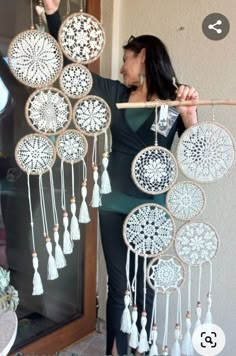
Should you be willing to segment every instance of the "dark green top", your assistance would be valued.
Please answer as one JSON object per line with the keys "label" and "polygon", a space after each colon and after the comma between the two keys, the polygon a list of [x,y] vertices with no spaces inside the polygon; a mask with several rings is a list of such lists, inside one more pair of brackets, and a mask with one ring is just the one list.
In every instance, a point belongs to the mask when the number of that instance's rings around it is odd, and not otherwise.
{"label": "dark green top", "polygon": [[[127,213],[132,209],[138,205],[147,202],[155,202],[164,205],[165,199],[165,194],[161,194],[155,196],[144,193],[136,187],[131,176],[131,165],[134,158],[140,151],[148,146],[154,146],[155,135],[151,127],[155,119],[154,110],[149,108],[126,110],[117,108],[115,103],[128,102],[131,90],[118,81],[104,78],[96,74],[92,74],[93,80],[93,85],[89,94],[98,96],[104,99],[110,107],[111,111],[111,120],[112,152],[110,153],[108,170],[111,182],[112,189],[112,193],[108,194],[102,196],[102,206],[99,208],[118,212]],[[166,138],[158,133],[158,145],[170,149],[177,130],[181,134],[184,130],[184,126],[181,117],[179,116]],[[60,17],[58,11],[56,13],[47,17],[48,25],[50,33],[56,38],[60,24]]]}

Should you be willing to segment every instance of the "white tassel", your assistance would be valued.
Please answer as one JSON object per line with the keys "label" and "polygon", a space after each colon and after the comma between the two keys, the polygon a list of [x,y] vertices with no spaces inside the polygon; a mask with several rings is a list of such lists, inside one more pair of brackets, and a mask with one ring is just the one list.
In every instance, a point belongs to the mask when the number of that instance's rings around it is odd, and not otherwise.
{"label": "white tassel", "polygon": [[48,260],[47,277],[48,280],[53,280],[57,278],[58,278],[58,273],[55,260],[52,254],[52,245],[51,241],[49,237],[47,237],[46,240],[46,248],[48,252],[49,256]]}
{"label": "white tassel", "polygon": [[63,268],[67,265],[66,260],[61,247],[59,244],[59,239],[58,226],[54,226],[54,240],[56,245],[55,246],[55,257],[56,267],[59,269]]}
{"label": "white tassel", "polygon": [[82,184],[81,193],[82,197],[82,201],[79,214],[79,222],[82,223],[87,223],[91,221],[88,208],[86,201],[87,193],[87,184],[85,179],[84,182]]}
{"label": "white tassel", "polygon": [[75,199],[76,198],[72,197],[70,203],[71,201],[71,205],[70,206],[72,215],[70,227],[70,235],[72,240],[79,240],[80,238],[80,232],[78,220],[75,214],[76,214],[76,206]]}
{"label": "white tassel", "polygon": [[112,189],[111,190],[111,185],[110,180],[107,169],[109,161],[108,156],[108,152],[104,152],[103,155],[102,163],[103,165],[103,172],[101,178],[101,194],[107,194],[111,193]]}
{"label": "white tassel", "polygon": [[166,345],[163,350],[162,356],[168,356],[169,354],[168,348]]}
{"label": "white tassel", "polygon": [[192,342],[190,331],[191,327],[191,323],[190,314],[191,313],[187,312],[186,317],[186,329],[187,327],[186,333],[183,340],[181,351],[183,355],[190,356],[194,355],[193,347]]}
{"label": "white tassel", "polygon": [[199,326],[201,325],[201,303],[199,302],[197,302],[196,311],[197,318],[194,328],[194,330]]}
{"label": "white tassel", "polygon": [[121,323],[121,327],[120,329],[122,332],[130,334],[131,330],[131,317],[129,308],[130,302],[130,294],[128,290],[125,293],[124,301],[125,307],[125,308],[122,314]]}
{"label": "white tassel", "polygon": [[212,324],[213,320],[212,319],[211,309],[212,303],[212,298],[210,293],[209,292],[207,299],[208,304],[207,311],[204,321],[204,323],[208,323]]}
{"label": "white tassel", "polygon": [[99,186],[97,182],[98,182],[98,167],[95,165],[94,164],[93,170],[93,174],[94,184],[92,196],[91,205],[92,207],[96,208],[102,205],[101,204],[100,190]]}
{"label": "white tassel", "polygon": [[152,333],[151,331],[152,336],[151,337],[152,341],[152,345],[150,351],[149,356],[158,356],[159,354],[158,355],[157,339],[158,335],[157,330],[157,326],[154,324],[152,328]]}
{"label": "white tassel", "polygon": [[148,351],[149,349],[147,334],[146,328],[147,320],[147,316],[146,312],[142,312],[141,320],[141,324],[142,328],[140,333],[140,337],[138,349],[138,352],[142,353]]}
{"label": "white tassel", "polygon": [[63,214],[63,224],[64,228],[63,239],[63,250],[64,254],[71,254],[73,251],[73,242],[71,241],[70,234],[68,230],[69,223],[68,214],[69,213],[65,212]]}
{"label": "white tassel", "polygon": [[139,338],[139,334],[138,329],[136,323],[137,323],[138,315],[137,306],[133,306],[132,311],[131,318],[132,316],[132,321],[131,330],[130,334],[129,345],[131,348],[136,349],[138,346]]}
{"label": "white tassel", "polygon": [[32,260],[34,270],[33,283],[33,290],[32,295],[42,295],[44,292],[41,277],[38,271],[38,259],[37,254],[38,253],[34,252],[32,254],[33,259]]}
{"label": "white tassel", "polygon": [[176,324],[175,331],[175,342],[172,348],[171,352],[171,356],[181,356],[181,352],[179,340],[180,338],[180,329],[179,324]]}

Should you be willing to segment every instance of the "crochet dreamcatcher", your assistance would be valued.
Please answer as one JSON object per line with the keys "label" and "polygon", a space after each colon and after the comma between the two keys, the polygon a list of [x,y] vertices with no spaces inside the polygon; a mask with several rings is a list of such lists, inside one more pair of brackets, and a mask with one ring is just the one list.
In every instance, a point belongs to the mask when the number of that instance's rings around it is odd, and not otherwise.
{"label": "crochet dreamcatcher", "polygon": [[[56,141],[56,150],[58,155],[61,160],[61,205],[63,212],[64,238],[63,250],[66,255],[72,253],[73,247],[73,240],[80,240],[80,233],[78,220],[76,216],[76,208],[75,185],[74,164],[82,161],[83,165],[83,179],[81,191],[82,197],[83,198],[80,210],[79,217],[79,222],[86,223],[90,221],[89,213],[88,208],[86,203],[87,189],[87,172],[86,165],[84,159],[87,153],[88,147],[87,141],[84,135],[80,131],[70,129],[65,131],[59,135]],[[68,214],[66,206],[65,190],[64,167],[64,162],[71,164],[71,173],[72,189],[70,203],[70,209],[72,216],[70,226],[70,234],[68,228],[69,223],[68,218]]]}
{"label": "crochet dreamcatcher", "polygon": [[[130,334],[130,347],[137,348],[140,353],[145,352],[149,350],[146,327],[147,320],[146,305],[146,292],[147,258],[158,256],[166,251],[173,241],[175,233],[175,224],[173,218],[165,208],[157,204],[151,203],[140,205],[131,211],[126,218],[123,227],[123,236],[128,248],[127,253],[126,269],[127,277],[127,288],[124,300],[125,304],[125,308],[123,312],[121,324],[121,330],[126,333]],[[142,257],[144,278],[143,304],[143,308],[141,320],[142,329],[139,337],[136,324],[137,318],[137,307],[136,302],[138,261],[140,255]],[[135,253],[135,274],[131,287],[129,276],[130,252]],[[129,306],[133,298],[132,323],[130,313]]]}
{"label": "crochet dreamcatcher", "polygon": [[212,273],[212,265],[211,261],[218,251],[219,245],[219,237],[214,227],[207,223],[203,222],[188,222],[178,229],[175,240],[175,248],[177,255],[188,267],[188,303],[186,317],[186,333],[183,340],[182,349],[182,353],[185,355],[193,355],[193,349],[190,332],[191,328],[191,269],[193,266],[198,267],[199,276],[198,287],[198,294],[196,306],[196,313],[197,319],[195,324],[195,328],[201,325],[201,285],[203,264],[209,263],[210,268],[209,289],[207,299],[208,306],[205,321],[210,322],[212,321],[211,312],[211,306],[212,302],[211,297]]}
{"label": "crochet dreamcatcher", "polygon": [[152,343],[149,356],[154,356],[158,355],[157,339],[158,335],[157,328],[158,323],[157,306],[157,294],[161,293],[166,295],[165,321],[164,327],[164,334],[162,346],[162,355],[168,356],[168,325],[170,296],[176,289],[178,293],[177,312],[175,330],[175,343],[172,349],[171,354],[172,356],[176,356],[180,355],[180,346],[179,342],[181,334],[181,297],[180,288],[185,279],[185,272],[184,267],[180,260],[174,256],[165,255],[165,256],[158,257],[151,260],[148,266],[147,275],[147,281],[155,293],[153,304],[152,320],[151,327],[150,338],[149,342]]}

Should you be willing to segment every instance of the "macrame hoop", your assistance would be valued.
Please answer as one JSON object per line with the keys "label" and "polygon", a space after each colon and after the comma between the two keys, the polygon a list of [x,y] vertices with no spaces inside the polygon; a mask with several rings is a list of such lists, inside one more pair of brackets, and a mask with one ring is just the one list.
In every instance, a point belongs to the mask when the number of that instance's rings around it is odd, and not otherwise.
{"label": "macrame hoop", "polygon": [[111,121],[111,111],[109,106],[106,101],[99,97],[90,95],[78,100],[75,105],[73,111],[73,118],[74,124],[76,128],[88,136],[96,136],[104,133],[109,126]]}
{"label": "macrame hoop", "polygon": [[72,14],[65,19],[62,23],[59,30],[58,38],[61,48],[63,52],[67,58],[74,62],[86,64],[90,63],[96,60],[101,54],[104,48],[105,44],[105,33],[103,28],[100,22],[93,16],[86,13],[81,12]]}
{"label": "macrame hoop", "polygon": [[183,133],[177,146],[177,159],[180,169],[185,176],[194,181],[201,183],[209,183],[217,181],[227,175],[233,166],[235,161],[235,144],[232,136],[229,131],[217,123],[213,122],[204,122],[192,126]]}
{"label": "macrame hoop", "polygon": [[15,158],[18,165],[22,170],[28,174],[33,175],[38,175],[46,173],[55,163],[56,155],[55,147],[54,146],[50,139],[42,135],[38,134],[30,134],[21,138],[17,144],[15,150]]}
{"label": "macrame hoop", "polygon": [[63,56],[57,41],[49,34],[45,32],[36,30],[27,30],[17,35],[11,42],[8,50],[9,66],[10,70],[17,80],[26,85],[33,88],[40,88],[48,86],[55,82],[59,76],[63,66]]}
{"label": "macrame hoop", "polygon": [[90,72],[84,65],[80,64],[74,64],[74,63],[68,65],[64,67],[59,78],[59,84],[63,92],[71,98],[76,99],[82,98],[83,97],[87,95],[90,91],[91,90],[93,81],[92,76]]}
{"label": "macrame hoop", "polygon": [[[152,259],[149,263],[147,269],[147,280],[150,287],[156,292],[164,294],[174,292],[176,289],[181,287],[185,280],[186,274],[185,268],[182,262],[178,257],[170,255],[162,255],[161,257],[157,257]],[[155,285],[155,281],[151,277],[154,272],[155,266],[157,266],[157,272],[156,279],[161,281],[162,280],[164,287],[160,286],[160,287]],[[169,278],[172,277],[172,283],[176,282],[175,285],[167,285],[167,278],[171,279]],[[177,265],[178,269],[179,276],[174,275],[174,269]],[[160,262],[162,264],[159,269]],[[165,267],[166,263],[167,267]],[[172,273],[172,275],[168,275]],[[166,272],[165,269],[166,268]]]}
{"label": "macrame hoop", "polygon": [[202,222],[190,222],[186,223],[179,228],[176,233],[174,245],[177,256],[186,264],[196,267],[212,260],[218,251],[220,242],[218,234],[213,226],[208,223]]}
{"label": "macrame hoop", "polygon": [[177,178],[178,174],[178,168],[176,160],[172,153],[168,150],[162,147],[158,146],[149,146],[138,153],[135,157],[132,162],[131,169],[131,175],[136,186],[142,191],[148,194],[155,195],[163,193],[167,191],[175,182]]}
{"label": "macrame hoop", "polygon": [[201,214],[205,207],[206,203],[206,197],[205,193],[201,187],[197,184],[191,181],[183,181],[174,185],[167,193],[166,200],[166,204],[167,208],[175,218],[183,221],[190,220],[196,217]]}
{"label": "macrame hoop", "polygon": [[72,117],[72,107],[69,99],[63,92],[56,88],[50,88],[37,90],[32,93],[28,99],[25,106],[25,113],[26,119],[28,123],[35,132],[41,133],[48,136],[57,135],[65,130],[70,124]]}
{"label": "macrame hoop", "polygon": [[59,158],[65,162],[70,163],[76,163],[82,160],[86,156],[88,149],[88,144],[86,139],[84,135],[76,130],[70,129],[72,130],[67,130],[65,131],[57,137],[56,144],[56,151]]}
{"label": "macrame hoop", "polygon": [[123,225],[123,237],[126,244],[131,251],[140,256],[153,257],[161,255],[169,248],[173,241],[175,234],[175,222],[168,210],[157,204],[151,203],[147,203],[138,206],[129,213],[126,218]]}

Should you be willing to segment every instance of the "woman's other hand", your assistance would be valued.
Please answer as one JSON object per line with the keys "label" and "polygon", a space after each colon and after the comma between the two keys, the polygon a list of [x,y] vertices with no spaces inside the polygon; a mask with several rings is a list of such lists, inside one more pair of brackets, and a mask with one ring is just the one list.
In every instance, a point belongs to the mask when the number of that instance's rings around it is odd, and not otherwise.
{"label": "woman's other hand", "polygon": [[60,0],[43,0],[44,7],[45,9],[45,13],[48,15],[50,15],[54,13],[58,10],[60,4]]}
{"label": "woman's other hand", "polygon": [[[183,120],[185,128],[186,127],[187,128],[197,123],[197,120],[196,105],[193,105],[189,106],[179,106],[176,108],[177,110],[180,114]],[[176,100],[180,101],[191,100],[198,100],[199,96],[199,95],[195,88],[190,86],[180,85],[176,91]]]}

